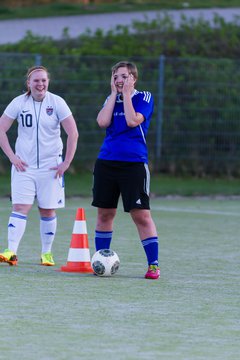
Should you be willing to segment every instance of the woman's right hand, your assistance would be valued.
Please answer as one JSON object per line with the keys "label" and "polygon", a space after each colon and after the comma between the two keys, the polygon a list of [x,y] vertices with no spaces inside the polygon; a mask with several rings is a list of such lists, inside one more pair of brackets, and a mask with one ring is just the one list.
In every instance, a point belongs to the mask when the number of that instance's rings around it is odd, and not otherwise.
{"label": "woman's right hand", "polygon": [[22,172],[26,171],[26,169],[28,166],[28,164],[22,160],[17,156],[16,157],[15,153],[12,159],[10,159],[11,163],[15,166],[16,170]]}
{"label": "woman's right hand", "polygon": [[112,93],[117,94],[117,89],[115,85],[114,79],[114,75],[112,73],[111,80],[111,89]]}

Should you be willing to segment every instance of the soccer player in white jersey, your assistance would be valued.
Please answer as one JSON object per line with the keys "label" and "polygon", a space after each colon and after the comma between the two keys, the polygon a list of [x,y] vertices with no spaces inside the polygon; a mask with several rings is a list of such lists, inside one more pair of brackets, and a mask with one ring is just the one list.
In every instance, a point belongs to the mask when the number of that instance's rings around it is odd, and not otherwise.
{"label": "soccer player in white jersey", "polygon": [[[7,107],[0,119],[0,146],[12,164],[11,177],[11,189],[12,209],[8,224],[8,248],[0,254],[0,262],[5,262],[11,265],[17,265],[18,260],[17,255],[18,248],[25,231],[28,214],[36,198],[40,216],[41,258],[41,264],[48,266],[55,265],[52,254],[52,247],[57,227],[56,209],[64,207],[65,203],[64,183],[63,179],[64,173],[69,167],[73,159],[77,147],[78,133],[77,126],[71,111],[63,98],[48,91],[49,81],[49,72],[44,66],[36,66],[29,69],[27,73],[27,92],[13,99]],[[6,133],[16,119],[18,126],[18,134],[15,145],[15,152],[11,147]],[[63,145],[60,135],[61,125],[67,135],[66,152],[63,160]]]}
{"label": "soccer player in white jersey", "polygon": [[95,233],[95,250],[110,248],[113,231],[113,224],[116,213],[119,198],[121,193],[125,213],[129,212],[137,228],[141,242],[146,254],[148,265],[148,269],[145,275],[146,279],[159,279],[160,271],[158,259],[158,237],[156,227],[151,215],[149,203],[149,188],[150,178],[148,166],[148,154],[146,142],[146,137],[153,111],[153,98],[150,92],[136,90],[135,85],[138,78],[138,72],[135,64],[125,61],[121,61],[112,67],[111,86],[111,91],[97,117],[98,125],[102,128],[106,128],[106,135],[94,167],[93,201],[92,205],[98,207],[98,212]]}

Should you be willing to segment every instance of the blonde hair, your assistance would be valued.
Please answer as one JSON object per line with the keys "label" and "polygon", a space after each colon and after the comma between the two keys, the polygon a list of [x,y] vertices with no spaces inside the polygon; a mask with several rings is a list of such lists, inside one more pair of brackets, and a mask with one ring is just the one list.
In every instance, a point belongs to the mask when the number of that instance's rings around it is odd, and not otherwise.
{"label": "blonde hair", "polygon": [[111,68],[113,75],[118,69],[118,68],[122,67],[126,67],[128,69],[129,73],[133,75],[133,76],[136,81],[138,78],[138,71],[137,67],[134,63],[127,61],[121,61],[117,63]]}
{"label": "blonde hair", "polygon": [[46,72],[49,79],[50,77],[50,75],[46,67],[40,65],[38,66],[34,66],[28,69],[26,76],[26,81],[27,93],[25,93],[29,96],[31,93],[31,91],[29,87],[27,82],[30,78],[32,74],[36,71],[42,70]]}

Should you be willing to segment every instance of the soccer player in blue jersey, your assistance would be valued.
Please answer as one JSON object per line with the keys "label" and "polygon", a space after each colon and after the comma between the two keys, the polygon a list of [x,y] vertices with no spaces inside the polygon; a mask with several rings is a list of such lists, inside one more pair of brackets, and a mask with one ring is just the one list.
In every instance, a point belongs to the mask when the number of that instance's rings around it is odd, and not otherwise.
{"label": "soccer player in blue jersey", "polygon": [[[69,167],[76,151],[78,136],[77,127],[71,111],[63,98],[48,91],[49,81],[49,75],[47,69],[42,66],[36,66],[29,69],[27,73],[27,92],[14,98],[6,108],[0,119],[0,146],[12,164],[11,179],[11,188],[12,210],[9,218],[8,229],[8,248],[0,254],[0,262],[5,262],[11,265],[17,265],[17,251],[26,228],[27,216],[36,198],[40,215],[41,255],[41,264],[47,266],[55,265],[51,250],[57,227],[57,218],[55,209],[64,207],[65,203],[64,183],[63,178],[64,173]],[[18,133],[14,152],[11,147],[6,133],[15,121],[18,123]],[[61,138],[61,126],[67,134],[67,140],[65,156],[63,161],[63,144]]]}
{"label": "soccer player in blue jersey", "polygon": [[150,179],[148,164],[148,152],[146,142],[146,137],[153,111],[154,103],[151,93],[147,91],[137,91],[135,87],[138,77],[138,70],[134,63],[122,60],[112,67],[111,86],[111,91],[97,117],[97,121],[100,128],[106,128],[106,135],[94,167],[93,199],[92,205],[98,208],[98,212],[95,233],[95,250],[110,248],[113,231],[113,225],[120,195],[121,195],[125,212],[129,212],[137,228],[139,236],[146,254],[148,265],[148,269],[145,275],[146,279],[157,279],[161,276],[158,260],[158,237],[156,227],[151,215],[149,203]]}

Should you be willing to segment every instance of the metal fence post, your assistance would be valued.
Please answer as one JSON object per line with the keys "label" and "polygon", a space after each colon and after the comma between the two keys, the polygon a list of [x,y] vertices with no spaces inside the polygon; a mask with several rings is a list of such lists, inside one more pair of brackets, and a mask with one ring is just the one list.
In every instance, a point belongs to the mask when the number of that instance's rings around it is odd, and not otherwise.
{"label": "metal fence post", "polygon": [[156,135],[156,140],[155,161],[155,170],[158,172],[160,169],[161,149],[162,147],[162,132],[163,112],[163,108],[164,88],[164,73],[165,57],[166,56],[162,55],[159,58],[159,68],[158,89],[158,93],[157,114]]}
{"label": "metal fence post", "polygon": [[35,66],[40,66],[42,63],[42,56],[40,54],[36,54],[35,57]]}

